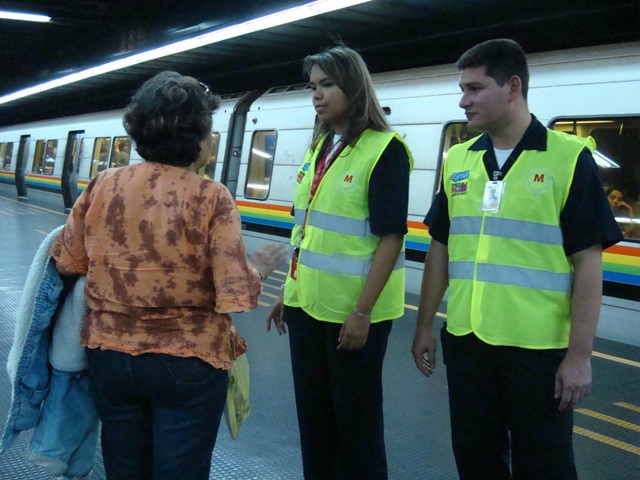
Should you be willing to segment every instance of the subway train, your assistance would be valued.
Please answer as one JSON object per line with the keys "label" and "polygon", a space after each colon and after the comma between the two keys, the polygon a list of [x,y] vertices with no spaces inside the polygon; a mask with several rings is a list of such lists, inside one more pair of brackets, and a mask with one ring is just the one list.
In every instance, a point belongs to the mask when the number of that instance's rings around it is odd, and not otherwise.
{"label": "subway train", "polygon": [[[530,72],[529,106],[541,122],[551,128],[582,136],[592,135],[597,144],[595,156],[603,186],[607,191],[614,189],[630,208],[615,214],[626,239],[604,252],[604,296],[598,336],[640,346],[640,104],[636,98],[640,87],[640,41],[541,53],[529,54]],[[215,149],[211,160],[202,173],[225,184],[236,198],[248,242],[259,243],[265,239],[285,241],[294,223],[291,210],[298,170],[310,142],[315,115],[311,101],[311,91],[306,84],[273,87],[266,91],[250,91],[224,96],[219,109],[214,115]],[[407,142],[414,155],[415,167],[411,175],[407,246],[407,292],[419,292],[422,264],[431,239],[422,222],[440,181],[441,165],[450,147],[478,134],[467,128],[463,112],[459,107],[460,92],[455,64],[373,74],[377,94],[390,123]],[[79,192],[102,170],[141,162],[122,125],[122,111],[109,111],[0,128],[0,182],[15,184],[18,197],[28,197],[28,189],[41,189],[62,194],[66,209],[71,208]]]}

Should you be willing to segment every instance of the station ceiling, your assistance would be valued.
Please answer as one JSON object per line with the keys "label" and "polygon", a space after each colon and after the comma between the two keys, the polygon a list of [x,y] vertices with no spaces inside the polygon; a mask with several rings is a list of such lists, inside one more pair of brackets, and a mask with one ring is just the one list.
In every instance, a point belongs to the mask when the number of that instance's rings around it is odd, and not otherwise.
{"label": "station ceiling", "polygon": [[[377,72],[454,62],[471,45],[491,38],[506,37],[517,40],[528,53],[592,45],[640,40],[640,3],[636,0],[518,0],[374,0],[366,3],[132,66],[0,105],[0,126],[124,107],[137,88],[157,72],[168,69],[191,75],[208,84],[218,93],[225,94],[305,82],[300,64],[305,55],[318,52],[340,40],[361,53],[372,72]],[[49,24],[0,20],[0,97],[34,85],[162,45],[303,4],[309,1],[277,0],[24,0],[0,1],[0,9],[45,14],[53,18]]]}

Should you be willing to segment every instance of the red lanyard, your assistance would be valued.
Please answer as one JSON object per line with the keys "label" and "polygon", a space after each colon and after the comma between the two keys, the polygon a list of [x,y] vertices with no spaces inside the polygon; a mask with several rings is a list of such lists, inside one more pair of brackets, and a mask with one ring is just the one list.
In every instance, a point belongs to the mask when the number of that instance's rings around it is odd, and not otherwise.
{"label": "red lanyard", "polygon": [[[314,197],[320,182],[328,169],[338,156],[342,149],[342,145],[336,148],[332,155],[329,155],[334,144],[328,143],[327,147],[324,152],[321,158],[317,161],[310,194],[309,205]],[[300,245],[304,236],[309,207],[307,207],[297,244],[294,248],[292,256],[290,272],[291,278],[295,280],[297,277],[297,262],[300,249]]]}
{"label": "red lanyard", "polygon": [[337,147],[331,156],[328,154],[331,152],[333,145],[332,143],[328,143],[327,147],[324,152],[322,157],[316,162],[315,172],[311,188],[311,191],[309,203],[310,203],[314,196],[318,187],[320,182],[328,169],[338,156],[342,149],[342,145]]}

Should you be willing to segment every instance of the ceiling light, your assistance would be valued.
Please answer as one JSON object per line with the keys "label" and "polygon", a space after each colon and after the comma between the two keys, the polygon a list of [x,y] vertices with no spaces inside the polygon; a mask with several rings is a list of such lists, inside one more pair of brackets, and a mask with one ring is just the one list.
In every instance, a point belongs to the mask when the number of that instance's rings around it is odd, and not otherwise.
{"label": "ceiling light", "polygon": [[230,39],[330,12],[368,2],[372,0],[317,0],[301,6],[295,7],[210,32],[113,61],[34,86],[0,97],[0,104],[5,104],[15,100],[106,73],[149,61]]}
{"label": "ceiling light", "polygon": [[14,12],[4,11],[0,11],[0,19],[17,20],[21,21],[42,22],[49,22],[51,19],[51,17],[45,15],[33,14]]}

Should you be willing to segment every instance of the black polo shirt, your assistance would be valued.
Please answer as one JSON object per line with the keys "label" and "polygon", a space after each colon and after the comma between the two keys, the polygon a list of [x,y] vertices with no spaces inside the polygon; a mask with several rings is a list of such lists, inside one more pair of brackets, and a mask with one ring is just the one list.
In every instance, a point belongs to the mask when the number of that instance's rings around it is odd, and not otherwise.
{"label": "black polo shirt", "polygon": [[[563,244],[566,255],[572,255],[599,243],[604,249],[622,240],[622,233],[613,215],[599,178],[597,168],[591,152],[586,147],[578,157],[567,201],[560,215],[560,224],[563,236]],[[483,160],[489,179],[502,180],[524,150],[547,151],[547,130],[532,114],[532,121],[525,133],[501,169],[497,166],[491,137],[486,133],[470,146],[469,150],[479,151],[486,150]],[[442,184],[424,221],[429,228],[430,236],[445,246],[448,242],[450,223],[448,212],[448,200]]]}

